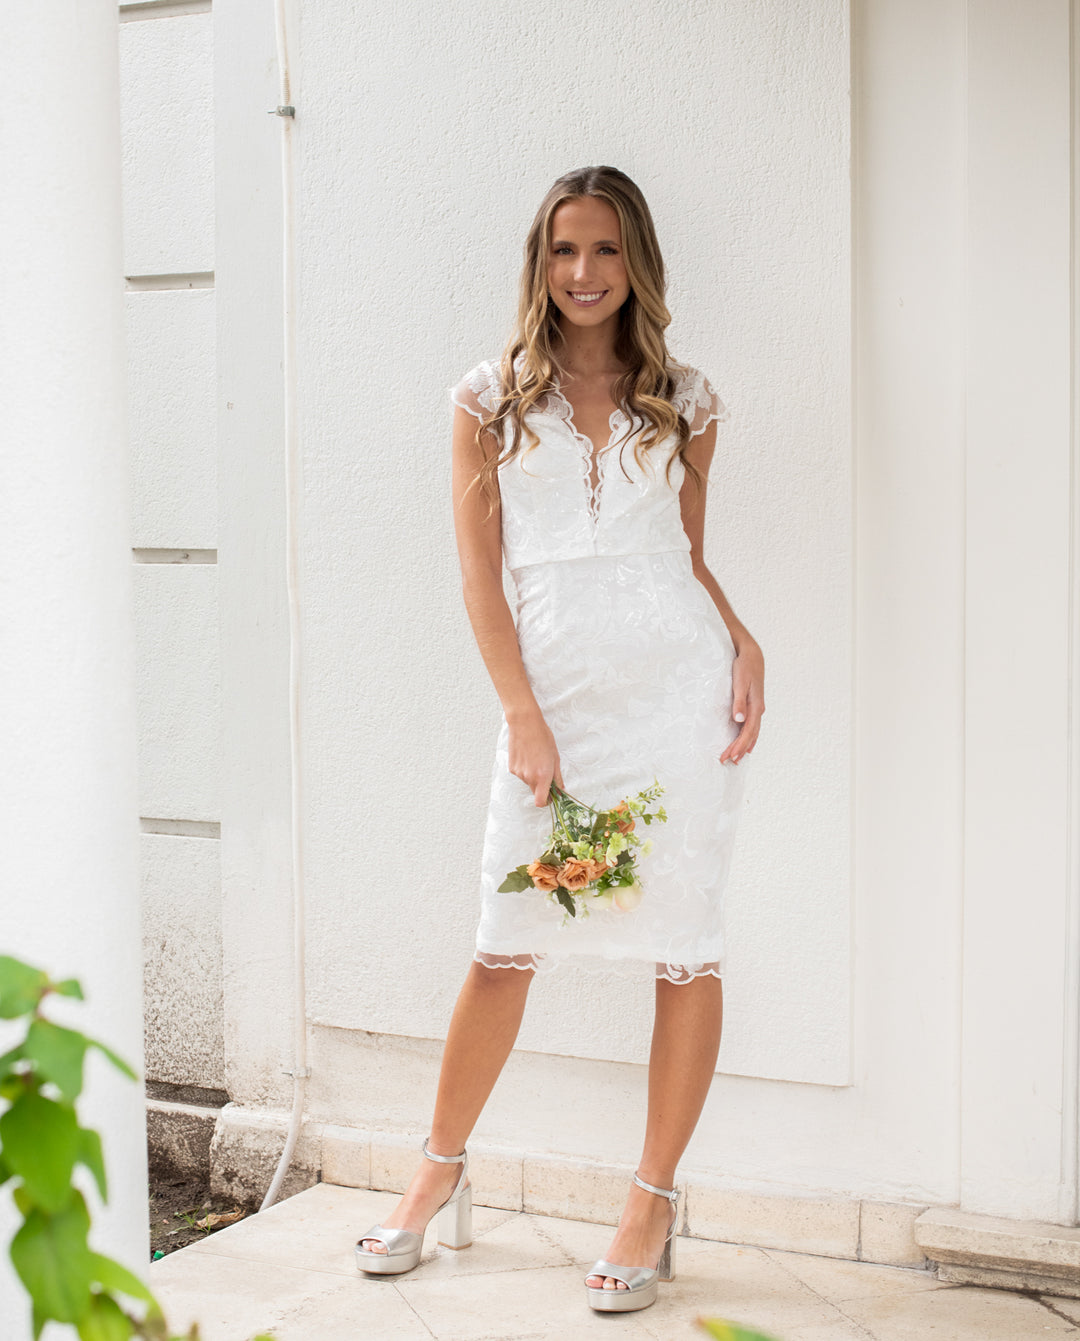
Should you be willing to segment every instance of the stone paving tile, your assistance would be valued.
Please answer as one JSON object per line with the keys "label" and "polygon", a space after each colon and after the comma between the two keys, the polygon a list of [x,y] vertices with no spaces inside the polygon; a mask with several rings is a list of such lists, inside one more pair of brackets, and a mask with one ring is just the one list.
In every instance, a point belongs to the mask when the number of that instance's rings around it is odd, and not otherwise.
{"label": "stone paving tile", "polygon": [[278,1341],[392,1341],[431,1341],[431,1333],[393,1286],[383,1291],[365,1290],[362,1278],[346,1279],[334,1273],[286,1267],[282,1265],[199,1252],[186,1247],[150,1265],[149,1285],[160,1301],[172,1333],[187,1332],[192,1322],[199,1322],[202,1341],[248,1341],[262,1331],[271,1331]]}
{"label": "stone paving tile", "polygon": [[760,1330],[780,1341],[1030,1341],[1080,1335],[1080,1300],[993,1289],[940,1282],[928,1271],[682,1237],[676,1246],[676,1281],[662,1284],[656,1305],[625,1316],[598,1314],[587,1305],[583,1275],[611,1244],[611,1226],[477,1207],[474,1211],[474,1244],[459,1252],[437,1245],[434,1224],[428,1232],[424,1259],[416,1269],[396,1278],[358,1273],[351,1248],[360,1233],[396,1205],[397,1195],[320,1184],[151,1265],[150,1281],[175,1332],[199,1319],[204,1341],[248,1341],[263,1329],[280,1341],[576,1341],[619,1331],[619,1341],[704,1341],[698,1315],[719,1316]]}
{"label": "stone paving tile", "polygon": [[[589,1308],[579,1270],[571,1265],[427,1280],[403,1278],[397,1289],[438,1341],[502,1341],[522,1337],[579,1341],[601,1336],[612,1337],[617,1326],[619,1341],[652,1341],[656,1334],[643,1328],[637,1314],[602,1315]],[[694,1341],[705,1341],[700,1331]]]}
{"label": "stone paving tile", "polygon": [[1080,1326],[1039,1303],[1037,1299],[1010,1290],[943,1283],[941,1289],[847,1300],[840,1306],[845,1315],[868,1330],[877,1341],[927,1341],[927,1337],[944,1341],[1037,1341],[1064,1336],[1080,1336]]}
{"label": "stone paving tile", "polygon": [[[396,1195],[321,1183],[218,1232],[181,1251],[231,1256],[341,1274],[363,1279],[356,1270],[354,1246],[359,1236],[392,1210],[400,1198]],[[509,1211],[477,1207],[473,1215],[474,1234],[477,1238],[519,1215]],[[437,1247],[437,1226],[432,1222],[425,1236],[423,1263],[453,1250]]]}
{"label": "stone paving tile", "polygon": [[928,1289],[948,1288],[948,1283],[938,1280],[933,1271],[891,1266],[775,1249],[762,1249],[775,1261],[790,1271],[811,1289],[833,1302],[876,1295],[899,1294]]}
{"label": "stone paving tile", "polygon": [[[843,1325],[844,1319],[834,1306],[769,1256],[768,1252],[755,1246],[682,1238],[676,1250],[676,1280],[668,1287],[673,1310],[717,1316],[782,1337],[786,1328],[824,1324]],[[661,1285],[661,1296],[648,1313],[658,1315],[653,1326],[664,1317],[665,1286]],[[661,1326],[654,1334],[668,1341]]]}
{"label": "stone paving tile", "polygon": [[1075,1322],[1080,1324],[1080,1298],[1068,1296],[1059,1296],[1048,1294],[1043,1294],[1038,1296],[1046,1306]]}

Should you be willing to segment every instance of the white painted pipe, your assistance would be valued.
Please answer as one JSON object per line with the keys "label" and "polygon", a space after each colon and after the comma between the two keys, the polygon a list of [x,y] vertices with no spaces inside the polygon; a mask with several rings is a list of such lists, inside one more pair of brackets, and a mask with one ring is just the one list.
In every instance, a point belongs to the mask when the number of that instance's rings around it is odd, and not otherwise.
{"label": "white painted pipe", "polygon": [[286,569],[289,615],[290,666],[289,670],[294,1038],[292,1073],[294,1098],[284,1147],[260,1211],[274,1204],[292,1160],[303,1120],[307,1075],[306,993],[305,880],[302,820],[304,812],[303,802],[301,693],[302,687],[302,629],[299,584],[299,533],[300,469],[296,397],[295,221],[293,151],[294,114],[291,105],[291,76],[286,19],[286,0],[275,0],[275,25],[279,76],[283,215],[282,254],[283,340],[283,396],[285,427],[286,493]]}

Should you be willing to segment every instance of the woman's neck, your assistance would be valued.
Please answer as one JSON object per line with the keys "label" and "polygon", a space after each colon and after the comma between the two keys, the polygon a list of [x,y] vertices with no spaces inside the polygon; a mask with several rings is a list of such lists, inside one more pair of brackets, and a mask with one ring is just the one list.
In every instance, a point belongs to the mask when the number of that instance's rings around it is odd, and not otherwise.
{"label": "woman's neck", "polygon": [[559,358],[568,375],[582,380],[595,376],[608,376],[623,371],[615,354],[615,341],[618,329],[617,314],[608,321],[596,327],[580,327],[563,320],[559,323],[564,345]]}

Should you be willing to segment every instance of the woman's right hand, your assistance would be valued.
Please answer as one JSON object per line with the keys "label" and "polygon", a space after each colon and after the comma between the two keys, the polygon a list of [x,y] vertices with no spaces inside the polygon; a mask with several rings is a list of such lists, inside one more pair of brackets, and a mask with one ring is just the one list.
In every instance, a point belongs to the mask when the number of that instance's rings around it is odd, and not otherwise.
{"label": "woman's right hand", "polygon": [[564,787],[558,751],[553,734],[542,714],[537,711],[509,721],[509,771],[527,784],[533,792],[536,806],[541,808],[549,803],[551,783],[553,779],[559,787]]}

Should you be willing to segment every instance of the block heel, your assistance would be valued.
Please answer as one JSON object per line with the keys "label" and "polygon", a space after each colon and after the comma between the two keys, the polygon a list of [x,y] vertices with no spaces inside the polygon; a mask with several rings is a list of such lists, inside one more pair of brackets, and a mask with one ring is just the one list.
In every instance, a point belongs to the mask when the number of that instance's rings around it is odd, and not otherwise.
{"label": "block heel", "polygon": [[[359,1238],[355,1246],[355,1256],[358,1269],[370,1274],[385,1275],[402,1274],[416,1267],[421,1259],[427,1225],[419,1233],[405,1229],[389,1228],[377,1224]],[[468,1179],[468,1152],[455,1156],[436,1155],[428,1151],[426,1138],[422,1149],[425,1157],[438,1163],[458,1163],[462,1166],[452,1194],[436,1210],[431,1218],[438,1217],[439,1242],[457,1250],[471,1245],[472,1239],[472,1189]],[[364,1241],[373,1239],[382,1242],[388,1250],[384,1253],[373,1252],[362,1247]]]}
{"label": "block heel", "polygon": [[609,1277],[621,1281],[627,1286],[626,1290],[586,1286],[588,1304],[595,1310],[612,1312],[635,1311],[650,1306],[657,1298],[659,1280],[672,1281],[675,1275],[675,1244],[678,1219],[678,1190],[660,1188],[644,1182],[635,1172],[633,1182],[643,1189],[666,1198],[672,1204],[672,1215],[666,1239],[655,1268],[622,1266],[603,1259],[598,1260],[588,1275]]}

